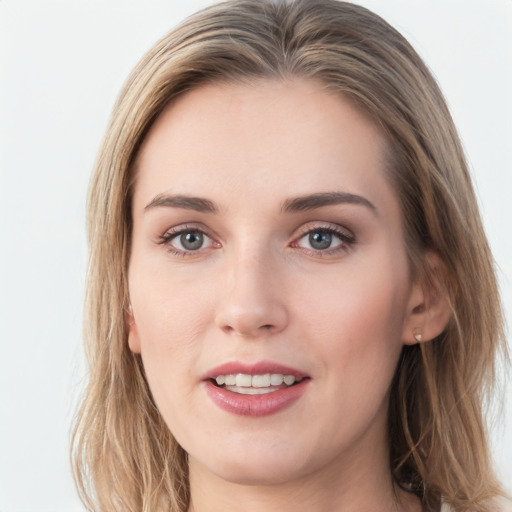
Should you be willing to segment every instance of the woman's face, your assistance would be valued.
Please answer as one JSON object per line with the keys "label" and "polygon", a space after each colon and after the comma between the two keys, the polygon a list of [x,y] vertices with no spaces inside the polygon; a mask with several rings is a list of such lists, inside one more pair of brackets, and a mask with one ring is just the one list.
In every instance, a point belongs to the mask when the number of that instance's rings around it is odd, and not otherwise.
{"label": "woman's face", "polygon": [[373,124],[349,103],[306,81],[285,82],[268,80],[246,85],[207,85],[192,91],[167,108],[152,127],[138,155],[133,203],[133,242],[129,270],[129,289],[133,313],[129,341],[131,350],[141,354],[154,401],[179,444],[188,452],[192,472],[208,473],[233,482],[256,484],[286,482],[320,471],[350,471],[386,456],[386,422],[388,391],[403,342],[412,342],[411,319],[413,287],[408,269],[399,205],[385,175],[386,142]]}

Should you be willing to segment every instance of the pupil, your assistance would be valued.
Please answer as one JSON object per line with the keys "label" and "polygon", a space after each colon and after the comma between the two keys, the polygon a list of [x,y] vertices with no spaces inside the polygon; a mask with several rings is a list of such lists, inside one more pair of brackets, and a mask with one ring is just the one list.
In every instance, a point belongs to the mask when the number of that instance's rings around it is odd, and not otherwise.
{"label": "pupil", "polygon": [[309,242],[312,248],[317,249],[326,249],[330,247],[332,242],[332,235],[327,232],[314,232],[309,235]]}
{"label": "pupil", "polygon": [[189,232],[181,235],[180,240],[183,247],[188,250],[196,250],[200,248],[203,244],[203,234],[198,232]]}

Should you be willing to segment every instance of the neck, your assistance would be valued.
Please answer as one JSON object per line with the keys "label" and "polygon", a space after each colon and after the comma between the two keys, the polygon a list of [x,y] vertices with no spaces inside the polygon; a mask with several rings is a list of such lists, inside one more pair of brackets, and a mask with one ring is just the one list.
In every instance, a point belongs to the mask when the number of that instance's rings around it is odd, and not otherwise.
{"label": "neck", "polygon": [[260,486],[256,485],[249,486],[225,481],[219,478],[210,476],[206,478],[199,472],[194,471],[190,474],[195,476],[191,481],[191,505],[188,512],[216,512],[241,509],[245,512],[268,512],[268,510],[278,510],[282,512],[373,512],[377,509],[381,512],[418,512],[422,509],[417,498],[397,488],[386,478],[373,478],[369,475],[332,475],[332,478],[326,479],[324,474],[321,479],[313,475],[282,484]]}
{"label": "neck", "polygon": [[319,469],[309,472],[305,471],[282,483],[262,485],[252,482],[248,485],[244,483],[228,481],[204,466],[191,456],[189,460],[191,499],[189,512],[218,512],[228,510],[242,509],[246,512],[268,512],[268,510],[278,510],[282,512],[362,512],[421,512],[421,505],[417,498],[394,485],[389,468],[389,457],[385,436],[369,441],[373,434],[368,431],[362,440],[353,447],[352,453],[345,452],[343,457],[338,457]]}

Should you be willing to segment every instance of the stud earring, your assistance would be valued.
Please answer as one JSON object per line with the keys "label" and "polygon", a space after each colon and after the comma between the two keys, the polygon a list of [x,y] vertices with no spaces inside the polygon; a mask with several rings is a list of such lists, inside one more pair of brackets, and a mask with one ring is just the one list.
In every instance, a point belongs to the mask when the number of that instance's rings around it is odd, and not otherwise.
{"label": "stud earring", "polygon": [[419,332],[413,335],[415,340],[419,343],[421,343],[423,341],[423,337],[421,333]]}

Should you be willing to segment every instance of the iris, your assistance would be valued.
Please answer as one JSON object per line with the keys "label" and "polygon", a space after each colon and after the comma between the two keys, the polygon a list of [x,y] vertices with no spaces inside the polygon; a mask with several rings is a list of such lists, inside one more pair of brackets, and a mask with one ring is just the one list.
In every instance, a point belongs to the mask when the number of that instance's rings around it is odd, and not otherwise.
{"label": "iris", "polygon": [[316,231],[309,234],[309,240],[310,246],[314,249],[320,250],[329,248],[332,243],[332,234],[327,232],[320,231]]}

